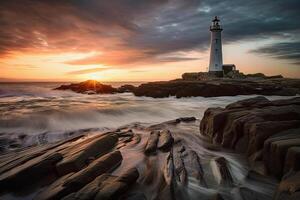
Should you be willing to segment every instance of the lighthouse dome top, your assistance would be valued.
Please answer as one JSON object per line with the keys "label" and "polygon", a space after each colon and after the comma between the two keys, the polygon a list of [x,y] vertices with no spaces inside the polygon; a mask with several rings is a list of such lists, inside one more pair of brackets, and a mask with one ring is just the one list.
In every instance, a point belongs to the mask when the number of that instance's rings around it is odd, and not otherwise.
{"label": "lighthouse dome top", "polygon": [[212,21],[212,23],[210,27],[210,30],[213,31],[222,31],[223,30],[220,24],[220,18],[219,20],[218,16],[215,16]]}

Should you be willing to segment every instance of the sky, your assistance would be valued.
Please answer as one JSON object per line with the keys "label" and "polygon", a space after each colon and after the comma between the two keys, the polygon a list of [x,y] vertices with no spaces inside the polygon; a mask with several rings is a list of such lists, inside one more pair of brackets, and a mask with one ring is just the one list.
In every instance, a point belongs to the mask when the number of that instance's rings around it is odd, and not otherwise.
{"label": "sky", "polygon": [[246,74],[260,72],[269,75],[281,74],[286,77],[300,78],[300,0],[146,0],[0,0],[0,81],[77,81],[91,79],[106,81],[143,81],[166,80],[179,78],[183,72],[191,72],[208,71],[210,35],[209,28],[212,18],[217,15],[221,20],[222,27],[223,59],[224,64],[235,64],[240,71]]}

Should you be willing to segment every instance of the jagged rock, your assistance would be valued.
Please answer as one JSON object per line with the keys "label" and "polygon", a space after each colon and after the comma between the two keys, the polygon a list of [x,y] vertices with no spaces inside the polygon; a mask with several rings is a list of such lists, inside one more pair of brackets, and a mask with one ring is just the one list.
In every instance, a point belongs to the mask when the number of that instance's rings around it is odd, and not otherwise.
{"label": "jagged rock", "polygon": [[199,182],[201,185],[206,187],[207,186],[206,182],[204,178],[204,172],[201,164],[200,159],[196,152],[192,150],[190,151],[189,152],[190,162],[192,173],[192,177],[194,177],[199,180]]}
{"label": "jagged rock", "polygon": [[174,138],[172,136],[170,131],[168,130],[163,130],[159,132],[161,133],[160,134],[158,143],[157,147],[162,150],[167,151],[171,148],[174,141]]}
{"label": "jagged rock", "polygon": [[216,158],[213,162],[215,162],[216,166],[215,173],[215,175],[217,179],[218,184],[226,186],[230,186],[233,185],[233,181],[232,176],[229,169],[227,165],[227,162],[225,158],[223,157],[218,157],[220,158]]}
{"label": "jagged rock", "polygon": [[110,175],[111,174],[104,174],[98,177],[77,192],[70,194],[64,198],[62,199],[65,200],[82,200],[99,199],[104,200],[115,199],[122,195],[131,185],[135,183],[139,176],[139,174],[136,168],[129,170],[120,176],[119,177]]}
{"label": "jagged rock", "polygon": [[77,171],[83,168],[87,163],[88,158],[93,157],[98,157],[110,151],[111,151],[111,149],[115,147],[116,143],[118,142],[118,138],[117,136],[112,134],[107,134],[109,135],[99,136],[93,137],[84,141],[79,145],[75,145],[63,151],[64,155],[64,159],[59,162],[56,165],[57,172],[61,175],[63,175],[67,174],[71,172]]}
{"label": "jagged rock", "polygon": [[77,172],[66,175],[56,181],[51,185],[36,196],[36,200],[42,199],[45,200],[50,200],[59,199],[67,195],[80,189],[92,181],[98,176],[102,174],[110,171],[114,169],[121,164],[122,160],[122,154],[118,151],[116,151],[105,155],[95,160],[88,166]]}
{"label": "jagged rock", "polygon": [[166,159],[164,167],[164,178],[171,191],[174,191],[178,184],[183,186],[187,184],[187,171],[182,157],[182,153],[179,149],[181,146],[178,148],[172,148]]}
{"label": "jagged rock", "polygon": [[145,152],[147,154],[151,153],[155,153],[157,148],[157,144],[159,139],[159,131],[153,131],[151,132],[146,145],[144,153]]}

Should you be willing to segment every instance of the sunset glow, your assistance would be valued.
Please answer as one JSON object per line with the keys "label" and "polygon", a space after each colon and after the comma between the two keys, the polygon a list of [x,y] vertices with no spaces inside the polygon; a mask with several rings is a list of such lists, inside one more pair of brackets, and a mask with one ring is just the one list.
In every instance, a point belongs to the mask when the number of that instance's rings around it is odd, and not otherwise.
{"label": "sunset glow", "polygon": [[[224,34],[223,45],[224,63],[235,63],[240,71],[247,73],[261,72],[270,75],[281,74],[288,77],[300,77],[298,44],[297,25],[285,29],[286,19],[282,16],[275,17],[266,13],[261,18],[256,14],[261,8],[247,6],[245,12],[249,12],[260,24],[253,25],[250,17],[240,15],[236,12],[236,17],[229,18],[238,20],[226,20],[232,12],[220,14],[219,5],[211,5],[199,2],[194,5],[178,1],[174,2],[148,3],[126,7],[124,3],[117,1],[111,4],[95,1],[86,2],[79,5],[66,1],[55,3],[44,1],[27,4],[23,1],[21,5],[17,0],[1,2],[1,21],[4,25],[0,31],[1,36],[6,39],[0,41],[0,81],[56,81],[83,80],[89,78],[108,81],[135,81],[166,80],[179,78],[183,72],[206,71],[208,66],[209,25],[211,17],[217,14],[223,19]],[[119,15],[115,16],[110,10],[115,9],[126,16]],[[264,25],[270,29],[268,32],[258,26]],[[291,41],[295,44],[293,48],[286,47]],[[252,26],[251,30],[245,30],[244,25],[248,28]],[[178,9],[182,13],[177,17]],[[279,9],[275,5],[271,9]],[[184,5],[186,9],[179,9]],[[195,16],[188,16],[189,12]],[[294,12],[289,12],[290,16]]]}

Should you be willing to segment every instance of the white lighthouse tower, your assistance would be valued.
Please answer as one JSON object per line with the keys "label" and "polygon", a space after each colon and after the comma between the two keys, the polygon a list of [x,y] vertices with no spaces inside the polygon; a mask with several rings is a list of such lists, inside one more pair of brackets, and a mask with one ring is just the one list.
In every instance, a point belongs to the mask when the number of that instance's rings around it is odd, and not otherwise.
{"label": "white lighthouse tower", "polygon": [[216,15],[215,17],[212,21],[212,23],[210,27],[211,35],[211,41],[210,58],[209,69],[209,73],[214,74],[218,76],[223,76],[223,67],[222,48],[221,33],[223,29],[222,28],[220,24],[220,21]]}

